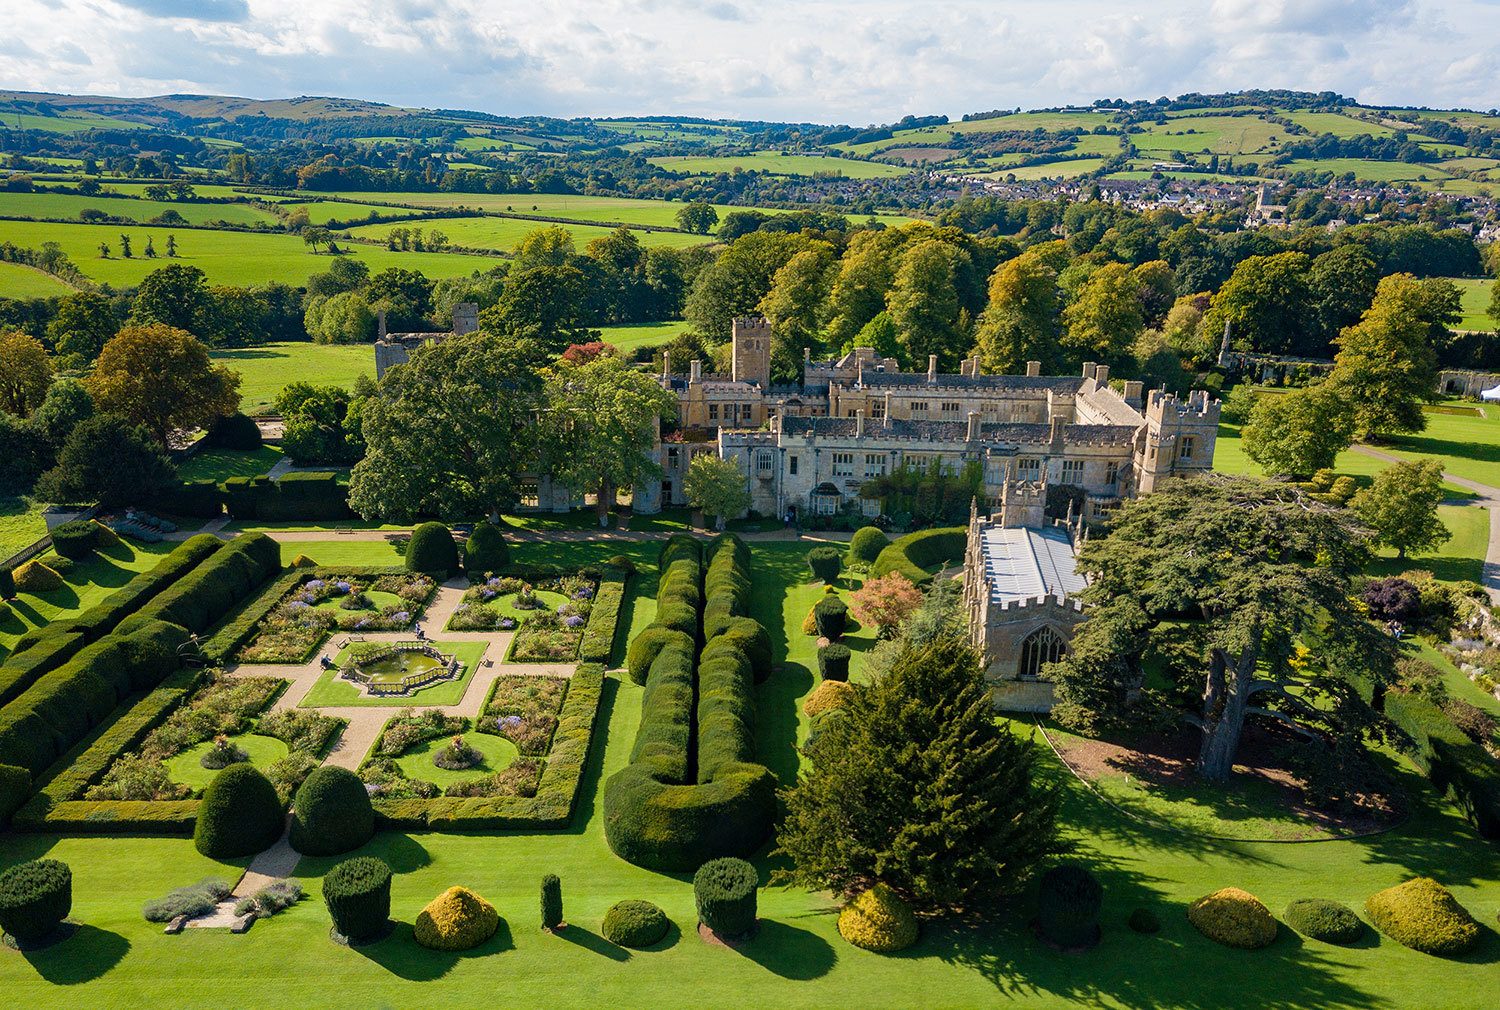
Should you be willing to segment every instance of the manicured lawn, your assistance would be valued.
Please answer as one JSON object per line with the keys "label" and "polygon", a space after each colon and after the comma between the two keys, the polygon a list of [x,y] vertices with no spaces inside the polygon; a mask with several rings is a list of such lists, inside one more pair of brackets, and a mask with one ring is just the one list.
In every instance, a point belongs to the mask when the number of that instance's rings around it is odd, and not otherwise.
{"label": "manicured lawn", "polygon": [[253,477],[266,473],[284,458],[280,446],[264,445],[260,449],[246,451],[230,450],[211,450],[198,453],[178,465],[179,476],[184,480],[211,479],[219,483],[231,477]]}
{"label": "manicured lawn", "polygon": [[[87,560],[75,562],[64,575],[66,584],[62,589],[45,594],[21,593],[10,602],[11,616],[0,623],[0,646],[8,650],[18,638],[33,628],[87,608],[121,587],[138,573],[152,567],[177,544],[170,543],[146,544],[123,542],[107,555],[98,554]],[[44,562],[56,556],[49,552],[41,556]]]}
{"label": "manicured lawn", "polygon": [[403,564],[403,556],[389,540],[374,541],[358,540],[330,541],[298,541],[281,543],[281,556],[283,564],[289,564],[300,555],[305,555],[319,566],[387,566]]}
{"label": "manicured lawn", "polygon": [[1468,415],[1427,414],[1427,429],[1420,434],[1394,436],[1390,444],[1379,447],[1402,457],[1410,459],[1437,459],[1446,472],[1493,487],[1500,487],[1500,411],[1491,406],[1486,409],[1488,416]]}
{"label": "manicured lawn", "polygon": [[623,356],[629,357],[637,348],[660,345],[668,342],[687,329],[688,325],[684,320],[628,325],[601,326],[602,340],[615,346]]}
{"label": "manicured lawn", "polygon": [[1488,542],[1490,522],[1488,509],[1477,506],[1438,506],[1439,517],[1453,535],[1432,554],[1413,555],[1399,561],[1392,549],[1381,549],[1379,558],[1366,569],[1373,575],[1394,575],[1412,569],[1431,570],[1436,578],[1448,581],[1480,581]]}
{"label": "manicured lawn", "polygon": [[1453,278],[1452,282],[1460,288],[1462,316],[1457,325],[1457,329],[1493,331],[1500,327],[1500,323],[1490,317],[1488,313],[1494,281],[1490,279],[1467,279]]}
{"label": "manicured lawn", "polygon": [[374,379],[374,348],[370,345],[328,345],[295,342],[291,343],[272,343],[252,348],[212,351],[211,355],[217,363],[225,364],[241,374],[241,411],[251,415],[271,413],[274,400],[285,386],[297,381],[351,388],[359,374]]}
{"label": "manicured lawn", "polygon": [[469,769],[451,770],[439,767],[433,761],[434,756],[449,745],[451,737],[443,737],[420,744],[395,759],[408,778],[430,782],[444,788],[455,783],[485,777],[509,766],[520,754],[511,741],[496,734],[475,732],[462,734],[466,743],[482,755],[480,763]]}
{"label": "manicured lawn", "polygon": [[[344,856],[303,860],[297,870],[312,898],[240,937],[208,930],[171,938],[139,917],[142,902],[211,874],[234,876],[233,868],[202,858],[187,839],[27,836],[0,837],[0,866],[46,854],[74,868],[74,914],[85,930],[51,951],[0,957],[0,987],[17,1006],[123,1009],[156,1003],[217,1010],[262,999],[302,1008],[489,1004],[512,1006],[652,1008],[739,1006],[800,1010],[833,1006],[969,1010],[980,1007],[1236,1007],[1248,1004],[1286,1010],[1308,1007],[1474,1010],[1491,1005],[1500,940],[1490,931],[1478,952],[1455,962],[1418,954],[1374,934],[1350,949],[1301,940],[1285,929],[1269,949],[1252,953],[1221,948],[1197,934],[1183,916],[1188,902],[1231,884],[1258,894],[1277,915],[1291,899],[1316,895],[1360,907],[1366,896],[1415,874],[1436,875],[1481,921],[1493,923],[1498,902],[1494,850],[1417,779],[1411,819],[1386,834],[1356,841],[1290,845],[1215,842],[1137,824],[1090,796],[1043,750],[1038,752],[1049,787],[1061,794],[1067,836],[1104,884],[1102,944],[1085,954],[1057,953],[1038,942],[1027,927],[1035,902],[1024,895],[992,925],[928,924],[917,948],[888,958],[851,948],[837,935],[831,899],[796,889],[767,887],[759,895],[760,932],[740,950],[705,945],[697,938],[691,882],[633,867],[611,854],[602,834],[602,780],[627,762],[639,720],[641,688],[609,678],[576,815],[568,830],[550,834],[414,835],[382,831],[361,853],[382,856],[398,871],[391,892],[395,935],[369,947],[349,949],[330,943],[318,878]],[[778,669],[759,690],[758,750],[785,781],[795,769],[803,720],[797,705],[816,680],[807,664],[813,645],[797,628],[820,587],[805,580],[805,545],[757,544],[755,552],[756,614],[770,623]],[[425,902],[456,882],[473,888],[495,904],[504,922],[496,939],[465,955],[436,954],[414,945],[410,925]],[[613,947],[598,936],[604,911],[625,897],[654,901],[676,925],[659,949],[634,953]],[[657,544],[518,545],[517,559],[581,564],[621,552],[643,562]],[[537,882],[549,871],[562,877],[568,930],[555,937],[537,929]],[[1165,927],[1156,937],[1132,933],[1123,923],[1137,906],[1155,909]],[[650,598],[637,598],[631,624],[649,620]],[[654,593],[653,573],[643,573],[638,589]],[[775,861],[759,856],[764,881]]]}
{"label": "manicured lawn", "polygon": [[[401,696],[368,696],[355,683],[339,679],[337,670],[332,669],[325,671],[298,707],[303,708],[334,707],[369,707],[450,706],[460,702],[485,650],[485,642],[450,642],[436,641],[431,643],[446,655],[456,656],[464,668],[459,678],[440,682]],[[334,663],[341,665],[347,661],[349,649],[345,648],[335,656]]]}
{"label": "manicured lawn", "polygon": [[16,498],[0,498],[0,559],[8,558],[46,535],[47,531],[43,514],[46,504],[26,499]]}
{"label": "manicured lawn", "polygon": [[0,262],[0,297],[20,299],[58,297],[70,294],[74,290],[70,285],[51,275],[27,265],[4,262]]}
{"label": "manicured lawn", "polygon": [[[200,759],[215,746],[214,740],[207,740],[179,753],[165,762],[172,780],[190,786],[196,790],[204,789],[219,770],[204,768]],[[279,739],[251,733],[233,735],[229,739],[249,756],[249,763],[262,770],[286,756],[289,752],[286,744]]]}

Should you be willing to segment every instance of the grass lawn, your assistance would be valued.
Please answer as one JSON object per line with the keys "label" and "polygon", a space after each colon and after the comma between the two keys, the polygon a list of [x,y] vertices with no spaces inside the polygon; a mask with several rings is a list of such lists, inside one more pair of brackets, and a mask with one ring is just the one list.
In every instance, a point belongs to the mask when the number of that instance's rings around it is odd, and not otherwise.
{"label": "grass lawn", "polygon": [[1480,581],[1488,544],[1490,522],[1488,509],[1477,506],[1438,506],[1439,517],[1453,536],[1432,554],[1411,556],[1398,560],[1392,549],[1382,549],[1378,558],[1368,566],[1367,571],[1374,576],[1395,575],[1413,569],[1431,570],[1436,578],[1447,581]]}
{"label": "grass lawn", "polygon": [[[20,593],[10,603],[11,615],[0,623],[0,647],[8,650],[18,638],[33,628],[87,608],[121,587],[137,574],[154,566],[167,553],[177,545],[173,543],[146,544],[124,541],[109,554],[97,554],[90,559],[73,563],[64,576],[66,584],[62,589],[45,594]],[[56,556],[49,552],[41,556],[44,562]]]}
{"label": "grass lawn", "polygon": [[1500,412],[1491,407],[1486,418],[1476,415],[1427,414],[1427,429],[1420,434],[1394,436],[1389,443],[1379,447],[1407,459],[1433,459],[1439,462],[1448,473],[1493,487],[1500,487]]}
{"label": "grass lawn", "polygon": [[[219,770],[204,768],[200,759],[214,747],[214,740],[207,740],[177,754],[165,762],[170,776],[173,781],[187,785],[196,790],[203,790]],[[281,739],[251,733],[233,735],[228,739],[249,756],[249,763],[262,770],[288,755],[289,749]]]}
{"label": "grass lawn", "polygon": [[509,766],[520,754],[511,741],[496,734],[475,732],[462,734],[466,743],[482,755],[480,763],[468,769],[452,770],[439,767],[433,761],[434,756],[449,745],[451,737],[444,737],[419,744],[395,759],[407,778],[431,782],[441,787],[490,775]]}
{"label": "grass lawn", "polygon": [[395,544],[388,540],[375,541],[355,540],[337,541],[331,539],[327,541],[298,541],[281,543],[281,557],[283,565],[287,565],[300,555],[305,555],[319,566],[387,566],[403,564],[403,554],[397,551]]}
{"label": "grass lawn", "polygon": [[[436,683],[404,695],[383,697],[366,695],[358,685],[338,678],[338,671],[333,669],[325,671],[298,707],[303,708],[338,707],[369,707],[452,706],[460,702],[485,650],[486,642],[455,642],[433,641],[433,645],[445,654],[456,656],[464,668],[459,678]],[[334,662],[339,665],[345,663],[349,650],[347,646],[336,655]]]}
{"label": "grass lawn", "polygon": [[666,343],[689,328],[689,324],[682,320],[671,321],[637,324],[614,325],[601,327],[602,340],[615,346],[622,356],[628,357],[639,347],[655,346]]}
{"label": "grass lawn", "polygon": [[735,170],[768,172],[774,175],[809,175],[828,173],[855,179],[889,178],[907,174],[910,168],[883,162],[869,162],[823,155],[784,154],[773,151],[758,151],[742,155],[710,156],[671,156],[648,158],[651,163],[672,172],[702,175],[729,173]]}
{"label": "grass lawn", "polygon": [[374,378],[374,351],[372,345],[327,345],[297,342],[280,342],[249,348],[211,351],[211,356],[217,363],[224,364],[241,374],[242,411],[251,415],[271,413],[274,400],[286,385],[297,381],[351,388],[359,374]]}
{"label": "grass lawn", "polygon": [[1500,325],[1488,315],[1492,292],[1495,282],[1491,279],[1475,279],[1451,278],[1452,282],[1460,289],[1462,317],[1457,325],[1458,329],[1468,330],[1493,331]]}
{"label": "grass lawn", "polygon": [[0,559],[6,559],[48,534],[43,514],[46,504],[17,497],[0,499]]}
{"label": "grass lawn", "polygon": [[1500,700],[1482,690],[1450,661],[1448,657],[1436,649],[1426,637],[1415,636],[1404,640],[1416,650],[1410,655],[1435,665],[1443,674],[1442,681],[1450,696],[1482,708],[1494,715],[1500,716]]}
{"label": "grass lawn", "polygon": [[0,297],[20,299],[58,297],[67,295],[75,291],[72,286],[49,274],[27,265],[0,261]]}
{"label": "grass lawn", "polygon": [[544,590],[534,590],[534,594],[541,603],[540,608],[530,609],[521,609],[514,606],[518,593],[508,593],[481,605],[486,608],[517,621],[518,626],[541,612],[555,613],[558,607],[568,602],[570,598],[563,594]]}
{"label": "grass lawn", "polygon": [[[263,285],[274,280],[301,287],[312,274],[325,272],[334,259],[325,252],[314,254],[298,236],[287,234],[208,230],[133,225],[123,226],[21,221],[0,221],[0,240],[36,249],[46,242],[55,241],[86,276],[119,287],[138,285],[147,274],[171,262],[202,268],[210,284]],[[381,246],[347,245],[347,254],[369,264],[372,274],[390,266],[418,270],[433,279],[464,275],[496,265],[487,257],[450,253],[392,252]],[[129,235],[135,255],[132,259],[121,258],[120,234]],[[174,261],[164,258],[168,234],[175,236],[179,255]],[[150,236],[159,258],[149,260],[141,255]],[[102,259],[98,253],[101,242],[110,245],[112,258]]]}
{"label": "grass lawn", "polygon": [[222,449],[199,452],[178,465],[179,476],[184,480],[213,479],[216,483],[235,476],[252,477],[266,473],[284,458],[280,446],[264,445],[260,449],[246,451]]}

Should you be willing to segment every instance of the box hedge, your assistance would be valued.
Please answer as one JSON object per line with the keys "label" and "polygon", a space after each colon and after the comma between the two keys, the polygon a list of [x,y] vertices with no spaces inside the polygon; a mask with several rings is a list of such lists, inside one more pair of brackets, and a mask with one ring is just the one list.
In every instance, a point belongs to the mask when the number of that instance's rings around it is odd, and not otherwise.
{"label": "box hedge", "polygon": [[616,568],[607,567],[602,574],[580,647],[580,659],[585,662],[596,662],[608,665],[613,656],[618,630],[619,617],[625,598],[629,575]]}
{"label": "box hedge", "polygon": [[405,556],[405,565],[408,570],[431,575],[440,582],[459,569],[458,550],[451,532],[447,526],[439,522],[426,522],[415,528],[408,543]]}
{"label": "box hedge", "polygon": [[12,815],[26,803],[31,795],[32,787],[31,775],[27,769],[11,765],[0,764],[0,825],[4,825]]}
{"label": "box hedge", "polygon": [[380,858],[365,856],[346,860],[333,867],[323,878],[322,887],[323,896],[337,933],[353,942],[375,938],[385,932],[390,920],[392,871]]}
{"label": "box hedge", "polygon": [[617,903],[606,912],[600,932],[607,941],[621,947],[632,949],[646,948],[662,941],[670,930],[671,924],[663,910],[651,902],[640,900],[626,900]]}
{"label": "box hedge", "polygon": [[50,858],[16,864],[0,873],[0,930],[22,942],[33,942],[45,939],[68,917],[72,906],[72,877],[70,869],[65,863]]}
{"label": "box hedge", "polygon": [[220,859],[254,855],[268,848],[280,839],[285,823],[283,807],[274,787],[264,774],[247,763],[232,764],[216,774],[204,791],[194,832],[194,845],[202,855]]}
{"label": "box hedge", "polygon": [[333,472],[297,471],[276,479],[265,476],[228,478],[222,485],[225,506],[232,517],[238,520],[254,519],[269,520],[323,520],[348,518],[351,514],[347,502],[347,491]]}
{"label": "box hedge", "polygon": [[261,584],[281,570],[280,548],[276,541],[261,533],[242,534],[210,556],[194,570],[177,581],[143,607],[132,619],[153,618],[181,625],[194,633],[203,633],[259,588]]}
{"label": "box hedge", "polygon": [[870,571],[875,577],[881,577],[898,570],[915,584],[923,584],[931,580],[934,575],[925,569],[962,558],[967,545],[967,532],[963,527],[925,530],[900,537],[881,550]]}
{"label": "box hedge", "polygon": [[364,784],[353,772],[341,767],[322,765],[312,771],[296,793],[289,839],[294,850],[305,855],[326,856],[349,852],[367,843],[374,835],[374,814],[369,795]]}
{"label": "box hedge", "polygon": [[157,508],[170,514],[208,519],[218,517],[224,510],[225,495],[219,484],[211,479],[204,479],[179,483],[159,493],[155,503]]}
{"label": "box hedge", "polygon": [[87,520],[73,520],[60,524],[52,529],[50,534],[53,548],[60,556],[74,560],[81,560],[92,554],[98,545],[95,525]]}
{"label": "box hedge", "polygon": [[733,938],[747,935],[756,927],[758,875],[753,865],[740,858],[726,857],[709,860],[697,869],[693,881],[695,902],[700,922],[719,937]]}
{"label": "box hedge", "polygon": [[1365,912],[1378,930],[1403,945],[1420,952],[1446,957],[1454,957],[1467,953],[1477,945],[1483,934],[1479,925],[1446,888],[1431,878],[1419,877],[1371,895],[1365,902]]}

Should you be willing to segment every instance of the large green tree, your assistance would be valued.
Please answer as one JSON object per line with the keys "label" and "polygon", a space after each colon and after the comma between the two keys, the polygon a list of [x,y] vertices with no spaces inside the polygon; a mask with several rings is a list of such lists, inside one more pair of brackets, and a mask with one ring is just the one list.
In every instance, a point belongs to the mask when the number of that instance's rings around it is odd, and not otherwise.
{"label": "large green tree", "polygon": [[1376,543],[1397,549],[1398,557],[1405,558],[1409,552],[1431,551],[1451,538],[1451,533],[1438,516],[1437,509],[1445,496],[1441,465],[1432,461],[1399,463],[1377,474],[1371,485],[1356,494],[1350,504],[1352,510],[1374,532]]}
{"label": "large green tree", "polygon": [[988,371],[1003,374],[1023,372],[1027,361],[1038,360],[1046,371],[1056,364],[1059,356],[1058,335],[1059,292],[1057,272],[1041,256],[1028,252],[1001,264],[991,276],[989,284],[989,303],[979,319],[976,340],[984,368]]}
{"label": "large green tree", "polygon": [[189,332],[161,324],[125,327],[106,344],[85,384],[101,412],[116,413],[133,424],[144,424],[164,448],[174,432],[207,426],[213,419],[234,413],[240,404],[239,375],[225,366],[212,364],[207,347]]}
{"label": "large green tree", "polygon": [[854,346],[856,335],[878,315],[886,310],[886,298],[895,278],[895,269],[899,253],[907,237],[906,229],[887,229],[883,231],[861,231],[852,236],[839,265],[830,293],[828,339],[835,350],[846,350]]}
{"label": "large green tree", "polygon": [[0,409],[23,418],[42,403],[52,379],[53,370],[51,360],[41,342],[29,334],[19,331],[0,332]]}
{"label": "large green tree", "polygon": [[695,201],[684,206],[677,211],[675,217],[679,227],[692,234],[706,235],[717,225],[719,218],[716,210],[707,201]]}
{"label": "large green tree", "polygon": [[749,507],[751,500],[746,478],[734,461],[721,458],[712,453],[698,453],[691,459],[684,483],[684,493],[692,507],[715,517],[717,529],[722,531],[727,519],[736,517]]}
{"label": "large green tree", "polygon": [[41,475],[37,482],[35,493],[39,499],[55,502],[97,502],[110,507],[150,505],[155,496],[176,480],[176,472],[164,450],[154,442],[152,433],[145,426],[133,425],[117,415],[100,414],[80,422],[66,438],[54,467]]}
{"label": "large green tree", "polygon": [[729,339],[733,318],[753,311],[770,290],[776,273],[796,254],[806,248],[811,240],[802,235],[756,231],[738,238],[716,258],[713,264],[698,274],[685,305],[686,318],[696,332],[717,341]]}
{"label": "large green tree", "polygon": [[350,486],[350,506],[363,517],[407,521],[426,515],[450,520],[472,518],[512,505],[517,498],[519,475],[535,464],[534,415],[540,404],[541,383],[536,367],[542,352],[532,344],[481,331],[424,346],[413,354],[410,361],[387,372],[377,395],[363,400],[362,430],[368,453],[353,469]]}
{"label": "large green tree", "polygon": [[1128,360],[1130,348],[1144,328],[1145,320],[1141,296],[1142,286],[1132,270],[1125,264],[1103,265],[1091,275],[1062,314],[1065,331],[1062,345],[1076,358],[1118,364]]}
{"label": "large green tree", "polygon": [[1340,390],[1354,406],[1356,433],[1360,438],[1379,438],[1392,433],[1422,431],[1426,424],[1422,403],[1435,397],[1437,377],[1436,358],[1431,342],[1433,290],[1408,274],[1396,274],[1380,279],[1374,300],[1357,325],[1345,329],[1336,342],[1338,350],[1328,383]]}
{"label": "large green tree", "polygon": [[792,865],[776,877],[809,889],[848,893],[884,882],[924,910],[986,913],[1022,889],[1040,861],[1063,849],[1054,830],[1059,794],[1036,782],[1037,747],[998,724],[976,654],[957,636],[946,635],[921,648],[907,647],[875,683],[855,688],[840,713],[823,718],[806,748],[804,768],[795,786],[783,792],[787,813],[778,833],[778,847]]}
{"label": "large green tree", "polygon": [[802,348],[810,348],[816,355],[822,352],[822,330],[826,322],[824,317],[837,265],[832,246],[825,242],[817,242],[790,258],[774,275],[771,288],[757,308],[773,326],[773,375],[776,381],[797,382],[802,364]]}
{"label": "large green tree", "polygon": [[1251,256],[1239,264],[1213,297],[1203,325],[1215,336],[1222,333],[1226,321],[1231,324],[1232,345],[1235,349],[1274,354],[1306,354],[1309,327],[1316,327],[1316,311],[1308,280],[1311,261],[1307,255],[1295,251],[1263,256]]}
{"label": "large green tree", "polygon": [[[1167,482],[1152,494],[1126,503],[1113,516],[1110,535],[1089,541],[1080,552],[1079,568],[1092,578],[1083,595],[1087,617],[1075,635],[1067,659],[1053,667],[1058,703],[1053,713],[1066,724],[1088,731],[1116,724],[1157,724],[1163,712],[1176,712],[1201,731],[1197,773],[1212,782],[1226,780],[1235,761],[1246,720],[1253,714],[1298,727],[1319,748],[1370,722],[1355,678],[1380,686],[1390,681],[1397,644],[1360,612],[1350,582],[1368,560],[1367,535],[1346,510],[1318,504],[1291,485],[1215,474]],[[1155,656],[1172,689],[1163,693],[1148,688],[1139,700],[1147,654]],[[1311,649],[1306,661],[1293,662],[1302,643]]]}
{"label": "large green tree", "polygon": [[136,326],[158,324],[201,336],[209,335],[213,313],[213,297],[208,285],[206,275],[201,269],[183,264],[172,264],[150,272],[142,279],[131,307],[129,322]]}
{"label": "large green tree", "polygon": [[958,290],[959,277],[973,268],[967,253],[953,244],[934,238],[920,240],[909,246],[903,253],[887,298],[887,308],[900,333],[904,363],[910,367],[925,363],[929,355],[937,354],[941,369],[953,371],[969,348],[969,333]]}
{"label": "large green tree", "polygon": [[651,375],[629,368],[615,355],[603,355],[579,366],[560,365],[549,373],[545,388],[546,409],[542,415],[545,463],[551,475],[577,494],[595,493],[600,525],[604,527],[617,490],[661,478],[661,470],[652,453],[658,418],[669,421],[676,419],[677,399]]}
{"label": "large green tree", "polygon": [[1270,393],[1257,396],[1242,434],[1244,451],[1270,475],[1307,477],[1322,469],[1332,467],[1338,454],[1348,448],[1353,439],[1355,408],[1337,387],[1324,383],[1280,394]]}
{"label": "large green tree", "polygon": [[570,345],[599,339],[599,332],[590,328],[590,315],[587,307],[590,300],[590,286],[584,272],[574,265],[544,265],[511,271],[495,304],[480,313],[480,324],[483,329],[516,340],[531,342],[552,354],[559,354]]}
{"label": "large green tree", "polygon": [[59,356],[71,359],[83,365],[92,363],[110,338],[118,331],[120,324],[113,301],[109,296],[95,292],[81,291],[69,295],[59,300],[56,316],[48,323],[47,334]]}

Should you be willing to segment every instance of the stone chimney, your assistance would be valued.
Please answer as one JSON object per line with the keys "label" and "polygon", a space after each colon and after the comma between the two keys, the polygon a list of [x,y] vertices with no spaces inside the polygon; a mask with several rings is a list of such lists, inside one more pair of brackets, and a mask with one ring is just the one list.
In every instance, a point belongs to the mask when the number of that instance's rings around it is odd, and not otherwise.
{"label": "stone chimney", "polygon": [[981,414],[976,411],[970,411],[967,415],[967,431],[966,440],[970,442],[975,442],[980,439],[981,429]]}
{"label": "stone chimney", "polygon": [[1095,377],[1098,366],[1096,362],[1084,362],[1082,366],[1082,377],[1085,379],[1091,379]]}
{"label": "stone chimney", "polygon": [[1138,380],[1127,380],[1124,384],[1124,398],[1127,403],[1140,410],[1143,387],[1143,382]]}
{"label": "stone chimney", "polygon": [[976,353],[970,360],[970,375],[977,378],[982,374],[982,370],[980,357]]}
{"label": "stone chimney", "polygon": [[1060,452],[1063,444],[1063,430],[1066,424],[1066,419],[1060,416],[1053,416],[1050,420],[1049,438],[1051,452]]}
{"label": "stone chimney", "polygon": [[1096,368],[1094,377],[1098,386],[1101,388],[1107,387],[1110,371],[1110,366],[1103,364],[1099,364]]}
{"label": "stone chimney", "polygon": [[1026,363],[1026,376],[1031,377],[1036,377],[1041,375],[1041,362],[1037,360],[1028,360]]}
{"label": "stone chimney", "polygon": [[932,353],[929,357],[927,380],[929,384],[936,384],[937,380],[937,368],[938,356]]}
{"label": "stone chimney", "polygon": [[960,362],[960,377],[969,377],[970,373],[970,360],[966,358]]}
{"label": "stone chimney", "polygon": [[670,379],[671,373],[670,350],[663,350],[663,357],[662,371],[661,375],[663,379]]}
{"label": "stone chimney", "polygon": [[863,437],[865,432],[865,410],[859,409],[856,413],[856,437]]}
{"label": "stone chimney", "polygon": [[697,383],[702,381],[702,363],[701,359],[694,358],[690,363],[690,382]]}
{"label": "stone chimney", "polygon": [[382,309],[378,312],[378,322],[377,339],[382,341],[386,339],[387,335],[387,315],[386,310]]}

